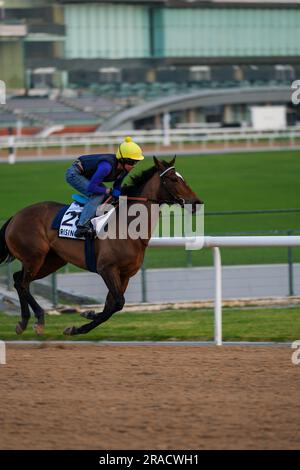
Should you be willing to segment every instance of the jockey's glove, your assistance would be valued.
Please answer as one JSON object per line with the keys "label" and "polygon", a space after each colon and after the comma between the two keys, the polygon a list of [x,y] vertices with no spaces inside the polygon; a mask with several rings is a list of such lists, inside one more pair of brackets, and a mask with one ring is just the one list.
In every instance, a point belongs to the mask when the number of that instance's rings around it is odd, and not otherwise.
{"label": "jockey's glove", "polygon": [[115,188],[115,189],[112,190],[111,194],[112,196],[117,198],[121,195],[121,191],[120,190]]}

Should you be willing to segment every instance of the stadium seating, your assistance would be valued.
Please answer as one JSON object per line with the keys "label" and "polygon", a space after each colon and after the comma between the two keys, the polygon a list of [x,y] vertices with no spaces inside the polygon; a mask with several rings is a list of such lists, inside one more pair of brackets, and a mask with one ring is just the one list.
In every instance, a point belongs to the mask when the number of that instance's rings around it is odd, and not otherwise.
{"label": "stadium seating", "polygon": [[7,105],[0,107],[0,128],[16,126],[16,122],[21,119],[23,126],[37,126],[41,127],[58,124],[70,125],[83,124],[91,124],[100,125],[103,121],[119,111],[129,106],[133,106],[162,97],[188,93],[204,89],[232,88],[253,86],[280,85],[287,84],[282,81],[272,80],[267,82],[262,80],[243,80],[239,81],[229,80],[203,80],[199,81],[163,82],[141,82],[131,83],[127,82],[101,83],[90,84],[89,91],[73,90],[73,98],[58,95],[55,99],[41,97],[13,97],[7,100]]}

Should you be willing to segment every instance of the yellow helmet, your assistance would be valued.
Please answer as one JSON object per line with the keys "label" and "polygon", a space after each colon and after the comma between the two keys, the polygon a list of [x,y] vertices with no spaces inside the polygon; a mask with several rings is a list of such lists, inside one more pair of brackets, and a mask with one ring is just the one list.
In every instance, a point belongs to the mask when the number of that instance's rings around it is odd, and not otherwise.
{"label": "yellow helmet", "polygon": [[120,145],[116,154],[117,159],[123,159],[142,160],[145,158],[142,154],[142,150],[139,145],[138,145],[134,142],[133,142],[131,137],[126,137],[122,143]]}

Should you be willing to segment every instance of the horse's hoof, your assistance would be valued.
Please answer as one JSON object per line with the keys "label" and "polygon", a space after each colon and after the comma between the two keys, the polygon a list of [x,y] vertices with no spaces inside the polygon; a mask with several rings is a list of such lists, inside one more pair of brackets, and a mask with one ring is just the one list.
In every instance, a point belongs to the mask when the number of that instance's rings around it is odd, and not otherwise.
{"label": "horse's hoof", "polygon": [[15,328],[16,335],[17,334],[19,335],[22,334],[25,329],[21,324],[22,323],[18,322]]}
{"label": "horse's hoof", "polygon": [[35,323],[33,327],[34,330],[37,335],[39,336],[44,334],[44,325],[42,324]]}
{"label": "horse's hoof", "polygon": [[71,327],[69,327],[65,328],[64,333],[63,331],[64,335],[71,335],[69,336],[77,334],[77,328],[74,326]]}
{"label": "horse's hoof", "polygon": [[95,311],[83,311],[85,312],[81,312],[80,315],[81,316],[89,320],[93,320],[95,319],[97,315]]}

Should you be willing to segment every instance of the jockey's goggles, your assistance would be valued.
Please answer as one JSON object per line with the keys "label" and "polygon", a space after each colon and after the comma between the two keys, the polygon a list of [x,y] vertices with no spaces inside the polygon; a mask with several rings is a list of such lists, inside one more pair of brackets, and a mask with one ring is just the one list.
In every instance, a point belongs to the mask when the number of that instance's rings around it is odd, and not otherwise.
{"label": "jockey's goggles", "polygon": [[137,164],[138,162],[138,160],[135,160],[127,158],[122,158],[122,160],[123,164],[127,164],[131,166],[133,166]]}

